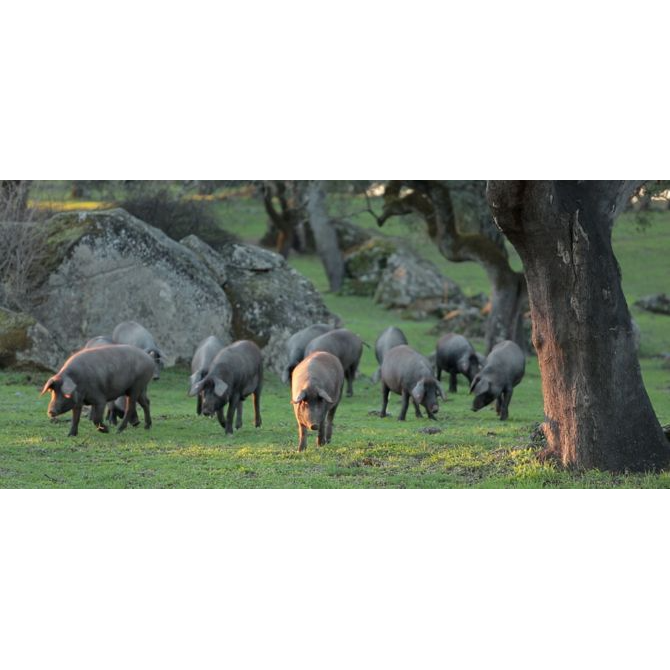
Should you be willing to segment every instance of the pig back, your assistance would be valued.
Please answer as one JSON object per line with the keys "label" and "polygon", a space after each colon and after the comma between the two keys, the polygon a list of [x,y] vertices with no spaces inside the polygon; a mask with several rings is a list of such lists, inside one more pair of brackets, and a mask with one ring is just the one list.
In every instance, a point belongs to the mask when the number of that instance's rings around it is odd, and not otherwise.
{"label": "pig back", "polygon": [[324,351],[337,357],[340,361],[344,369],[348,368],[353,364],[359,361],[362,353],[362,341],[357,335],[346,329],[337,329],[326,333],[312,340],[307,346],[305,352],[306,356],[317,351]]}
{"label": "pig back", "polygon": [[249,340],[241,340],[221,349],[213,359],[210,366],[208,377],[218,376],[232,388],[246,396],[255,390],[260,380],[262,372],[262,358],[260,350],[256,344]]}
{"label": "pig back", "polygon": [[207,369],[215,357],[226,345],[216,336],[209,336],[200,342],[196,350],[192,359],[191,368],[192,373]]}
{"label": "pig back", "polygon": [[524,376],[525,368],[525,355],[519,346],[514,342],[510,340],[506,340],[497,344],[491,351],[487,358],[482,374],[495,375],[502,382],[508,381],[513,385],[518,384]]}
{"label": "pig back", "polygon": [[388,351],[384,358],[381,368],[381,379],[393,392],[400,393],[403,388],[410,390],[422,379],[433,377],[432,368],[427,358],[407,345],[399,345]]}
{"label": "pig back", "polygon": [[389,327],[380,334],[375,343],[375,353],[378,364],[381,364],[386,353],[394,347],[408,343],[403,331],[396,327]]}
{"label": "pig back", "polygon": [[64,365],[59,374],[70,376],[75,382],[80,393],[90,397],[105,396],[105,400],[112,400],[126,393],[130,388],[135,386],[146,387],[153,376],[154,362],[150,355],[136,347],[128,345],[105,345],[89,349],[85,349],[73,355]]}
{"label": "pig back", "polygon": [[316,388],[321,388],[334,400],[334,404],[338,403],[341,395],[344,381],[344,371],[339,358],[329,352],[317,351],[310,354],[295,368],[292,379],[291,392],[294,400],[301,391]]}

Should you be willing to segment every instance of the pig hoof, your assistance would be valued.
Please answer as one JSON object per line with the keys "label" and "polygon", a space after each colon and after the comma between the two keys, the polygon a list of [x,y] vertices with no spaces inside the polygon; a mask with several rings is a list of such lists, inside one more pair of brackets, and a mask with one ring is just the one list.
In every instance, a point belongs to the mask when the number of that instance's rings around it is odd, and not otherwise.
{"label": "pig hoof", "polygon": [[105,425],[101,424],[97,426],[98,431],[104,433],[109,433],[109,429]]}

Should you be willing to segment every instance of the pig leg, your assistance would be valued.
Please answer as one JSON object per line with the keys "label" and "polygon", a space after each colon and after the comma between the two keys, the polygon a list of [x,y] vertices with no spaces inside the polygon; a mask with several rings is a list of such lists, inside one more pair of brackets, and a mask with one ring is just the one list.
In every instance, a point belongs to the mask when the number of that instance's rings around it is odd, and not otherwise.
{"label": "pig leg", "polygon": [[114,401],[110,401],[112,402],[107,403],[107,419],[110,424],[115,426],[117,423],[116,413],[115,408]]}
{"label": "pig leg", "polygon": [[337,407],[336,405],[329,410],[327,415],[326,434],[326,443],[330,443],[332,438],[333,428],[333,422]]}
{"label": "pig leg", "polygon": [[[415,416],[418,418],[423,418],[423,416],[420,410],[420,407],[418,403],[414,400],[413,399],[413,403],[415,410]],[[430,418],[430,414],[429,412],[429,416]]]}
{"label": "pig leg", "polygon": [[226,418],[226,423],[225,430],[226,434],[233,434],[233,420],[235,412],[240,401],[238,396],[232,396],[228,404],[228,408]]}
{"label": "pig leg", "polygon": [[201,393],[198,393],[197,397],[196,406],[196,412],[199,417],[202,413],[202,398]]}
{"label": "pig leg", "polygon": [[299,423],[299,440],[298,451],[303,451],[306,449],[307,441],[307,428],[301,423]]}
{"label": "pig leg", "polygon": [[495,409],[497,414],[500,415],[501,413],[502,403],[502,399],[504,392],[502,392],[501,395],[496,398]]}
{"label": "pig leg", "polygon": [[326,437],[327,430],[326,427],[326,418],[324,417],[319,427],[317,438],[317,446],[323,446],[327,442]]}
{"label": "pig leg", "polygon": [[78,427],[81,415],[82,409],[82,405],[75,405],[72,410],[72,418],[71,427],[68,436],[77,436],[78,431]]}
{"label": "pig leg", "polygon": [[[145,429],[151,428],[152,422],[150,411],[150,403],[149,399],[146,394],[146,391],[142,391],[138,398],[138,402],[142,408],[144,414],[145,424]],[[138,421],[139,424],[139,418]]]}
{"label": "pig leg", "polygon": [[261,427],[262,423],[260,408],[260,400],[261,386],[259,385],[253,395],[254,414],[255,420],[255,428]]}
{"label": "pig leg", "polygon": [[409,393],[404,390],[402,392],[402,404],[400,412],[398,418],[398,420],[404,421],[406,418],[406,414],[408,409],[409,403]]}
{"label": "pig leg", "polygon": [[222,405],[216,412],[217,418],[221,426],[221,427],[225,429],[226,425],[225,421],[223,417],[223,410],[225,405]]}
{"label": "pig leg", "polygon": [[107,427],[103,422],[103,418],[105,410],[106,404],[103,402],[93,406],[91,412],[90,416],[91,420],[99,431],[104,433],[108,433],[109,431]]}
{"label": "pig leg", "polygon": [[386,412],[388,403],[390,390],[388,386],[382,382],[382,407],[380,413],[380,417],[383,418],[387,416]]}
{"label": "pig leg", "polygon": [[437,375],[436,373],[436,376],[438,381],[441,381],[442,369],[438,363],[436,366]]}
{"label": "pig leg", "polygon": [[513,391],[514,390],[510,389],[503,392],[503,400],[501,406],[500,420],[508,420],[508,408],[511,401]]}
{"label": "pig leg", "polygon": [[244,402],[240,401],[237,406],[235,429],[238,430],[242,427],[243,423],[243,403]]}
{"label": "pig leg", "polygon": [[353,397],[353,382],[355,375],[355,369],[352,365],[345,374],[346,379],[347,383],[347,397]]}
{"label": "pig leg", "polygon": [[134,397],[130,394],[126,396],[126,404],[124,416],[122,421],[118,428],[118,432],[121,432],[126,429],[131,416],[136,412],[136,401]]}
{"label": "pig leg", "polygon": [[450,372],[449,387],[449,392],[452,393],[456,393],[457,391],[457,373],[455,372]]}

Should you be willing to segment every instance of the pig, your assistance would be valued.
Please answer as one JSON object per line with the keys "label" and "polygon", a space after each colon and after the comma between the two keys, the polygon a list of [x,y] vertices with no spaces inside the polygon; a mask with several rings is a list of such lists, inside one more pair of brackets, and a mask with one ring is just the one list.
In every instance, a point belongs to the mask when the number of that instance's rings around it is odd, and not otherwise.
{"label": "pig", "polygon": [[439,409],[437,397],[445,397],[440,385],[433,375],[433,369],[428,359],[407,345],[399,345],[389,350],[384,357],[381,368],[382,396],[382,405],[380,416],[385,418],[388,403],[389,391],[402,395],[402,406],[397,420],[405,421],[410,398],[414,404],[416,417],[422,417],[419,405],[423,405],[430,419],[437,420],[435,415]]}
{"label": "pig", "polygon": [[298,451],[304,451],[306,447],[308,430],[318,430],[317,445],[321,446],[330,442],[332,437],[334,416],[341,398],[344,382],[344,371],[340,360],[332,354],[324,351],[315,351],[300,362],[293,371],[291,393],[293,408],[298,425],[299,435]]}
{"label": "pig", "polygon": [[318,323],[301,330],[293,334],[286,342],[287,364],[282,373],[282,382],[286,383],[290,382],[293,370],[305,357],[305,348],[313,339],[325,333],[333,330],[334,326],[322,323]]}
{"label": "pig", "polygon": [[119,427],[119,432],[124,430],[138,402],[143,409],[146,429],[151,427],[150,403],[146,392],[154,370],[154,360],[145,352],[133,346],[121,345],[109,345],[82,350],[72,355],[64,364],[57,374],[50,378],[43,387],[41,395],[50,390],[52,395],[47,414],[53,418],[72,409],[72,420],[69,436],[76,436],[83,406],[90,405],[92,409],[90,418],[101,433],[109,431],[103,420],[105,405],[121,396],[127,397],[124,417]]}
{"label": "pig", "polygon": [[[107,421],[113,425],[117,425],[117,418],[123,418],[125,411],[125,396],[122,396],[107,404]],[[89,349],[101,346],[105,346],[113,344],[112,339],[107,336],[95,336],[86,342],[83,349]],[[129,418],[131,425],[135,426],[139,425],[139,419],[135,408],[132,416]]]}
{"label": "pig", "polygon": [[[192,373],[190,377],[190,389],[208,374],[210,364],[214,358],[226,345],[216,336],[209,336],[201,341],[196,350],[192,359],[191,366]],[[198,393],[197,400],[196,411],[197,415],[201,415],[202,411],[202,395]]]}
{"label": "pig", "polygon": [[518,385],[524,376],[525,368],[525,357],[523,352],[517,344],[509,339],[495,345],[488,356],[482,369],[473,379],[470,388],[470,392],[475,394],[472,410],[477,411],[496,400],[496,411],[502,421],[508,419],[508,410],[512,395],[514,386]]}
{"label": "pig", "polygon": [[[226,434],[233,434],[232,422],[234,414],[244,399],[253,393],[255,420],[255,427],[261,427],[260,399],[263,377],[261,352],[257,345],[249,340],[240,340],[222,349],[212,360],[207,375],[188,390],[191,397],[202,393],[202,413],[206,416],[216,415]],[[236,428],[241,428],[241,413],[238,413],[238,422]],[[223,417],[223,408],[228,405],[226,421]]]}
{"label": "pig", "polygon": [[334,355],[340,360],[347,383],[347,397],[353,396],[353,384],[362,353],[363,341],[356,335],[347,329],[341,328],[333,330],[315,338],[308,344],[305,350],[305,357],[316,351],[325,351]]}
{"label": "pig", "polygon": [[375,343],[375,355],[379,366],[373,375],[372,380],[375,384],[378,382],[381,376],[381,366],[384,356],[389,349],[402,344],[409,344],[403,332],[399,328],[391,326],[386,329],[380,334]]}
{"label": "pig", "polygon": [[105,336],[97,336],[92,338],[87,341],[83,348],[88,349],[99,346],[108,345],[113,343],[111,337]]}
{"label": "pig", "polygon": [[113,343],[118,344],[133,345],[143,350],[151,356],[154,360],[155,370],[153,379],[158,380],[160,377],[160,373],[164,367],[163,354],[156,344],[151,334],[141,325],[133,321],[121,322],[116,326],[112,334],[112,339]]}
{"label": "pig", "polygon": [[449,373],[449,393],[457,393],[457,374],[462,374],[467,378],[470,385],[484,363],[485,358],[476,353],[469,341],[463,336],[453,333],[447,333],[440,338],[437,344],[435,358],[437,373],[437,379],[441,380],[442,371]]}

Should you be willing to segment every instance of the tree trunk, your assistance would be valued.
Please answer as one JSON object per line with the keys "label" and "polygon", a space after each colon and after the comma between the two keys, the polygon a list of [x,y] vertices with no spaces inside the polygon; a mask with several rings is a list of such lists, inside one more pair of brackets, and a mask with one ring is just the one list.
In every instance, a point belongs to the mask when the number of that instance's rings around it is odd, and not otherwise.
{"label": "tree trunk", "polygon": [[307,210],[309,215],[309,222],[313,232],[317,252],[324,266],[331,291],[337,291],[341,288],[344,277],[344,261],[339,245],[336,232],[328,215],[326,206],[324,186],[322,181],[310,181],[308,188]]}
{"label": "tree trunk", "polygon": [[492,287],[491,302],[491,310],[487,319],[485,337],[485,348],[487,355],[498,342],[507,339],[511,340],[518,344],[524,352],[528,348],[523,326],[523,316],[528,304],[526,285],[526,280],[523,274],[510,270],[503,272],[497,270],[488,272]]}
{"label": "tree trunk", "polygon": [[643,383],[635,348],[631,319],[621,286],[620,271],[611,246],[611,230],[616,213],[636,185],[628,182],[501,182],[489,182],[488,198],[497,223],[517,250],[524,264],[533,325],[533,342],[538,354],[545,407],[544,431],[547,437],[548,453],[555,455],[566,465],[615,471],[650,471],[666,466],[670,460],[670,446],[655,415]]}

